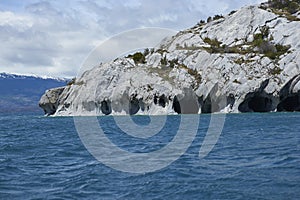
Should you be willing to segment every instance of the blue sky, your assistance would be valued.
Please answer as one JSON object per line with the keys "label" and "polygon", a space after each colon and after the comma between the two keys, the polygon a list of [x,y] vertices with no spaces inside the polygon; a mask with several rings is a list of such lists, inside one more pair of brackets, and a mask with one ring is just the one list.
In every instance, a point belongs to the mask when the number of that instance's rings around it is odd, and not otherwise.
{"label": "blue sky", "polygon": [[131,29],[145,27],[156,27],[167,28],[175,30],[182,30],[190,27],[194,25],[201,19],[205,19],[216,14],[226,14],[243,6],[262,2],[262,0],[188,0],[101,0],[51,0],[47,1],[33,0],[0,0],[0,40],[1,44],[0,53],[0,72],[8,72],[12,73],[46,75],[60,77],[70,77],[75,76],[88,53],[103,41],[111,36]]}

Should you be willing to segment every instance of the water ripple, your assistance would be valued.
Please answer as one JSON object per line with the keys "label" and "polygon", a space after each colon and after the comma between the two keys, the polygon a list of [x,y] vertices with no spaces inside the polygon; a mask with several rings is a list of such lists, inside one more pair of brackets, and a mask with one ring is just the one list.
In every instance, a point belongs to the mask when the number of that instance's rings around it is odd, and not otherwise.
{"label": "water ripple", "polygon": [[[210,115],[201,116],[201,121],[197,136],[192,145],[182,157],[167,167],[156,172],[140,175],[118,172],[101,164],[90,155],[81,142],[76,132],[72,118],[47,118],[36,116],[21,115],[17,116],[9,115],[0,117],[0,199],[158,199],[297,199],[300,195],[300,140],[299,113],[289,113],[283,114],[273,113],[267,114],[227,115],[225,126],[218,142],[211,153],[203,159],[199,159],[198,152],[208,127]],[[110,139],[122,148],[137,152],[147,152],[155,150],[164,146],[173,138],[177,126],[167,126],[162,133],[146,141],[131,139],[111,124],[111,118],[100,119],[108,131]],[[147,122],[148,118],[138,117],[136,121],[142,124]],[[171,116],[170,124],[178,122],[178,116]]]}

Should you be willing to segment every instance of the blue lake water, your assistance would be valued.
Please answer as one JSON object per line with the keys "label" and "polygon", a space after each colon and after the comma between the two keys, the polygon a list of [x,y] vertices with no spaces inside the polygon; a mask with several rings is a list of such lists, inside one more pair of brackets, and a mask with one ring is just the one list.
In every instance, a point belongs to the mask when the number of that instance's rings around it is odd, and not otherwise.
{"label": "blue lake water", "polygon": [[[32,114],[14,115],[0,115],[0,199],[161,199],[300,199],[300,113],[268,113],[266,114],[228,114],[221,136],[212,151],[204,159],[199,159],[198,154],[209,124],[211,115],[201,115],[199,128],[195,139],[184,155],[170,165],[157,171],[143,174],[136,174],[121,172],[106,166],[95,159],[84,146],[75,128],[73,117],[44,117]],[[119,128],[115,126],[113,117],[99,117],[99,122],[112,142],[124,150],[137,153],[154,151],[168,144],[176,134],[180,120],[180,116],[168,116],[166,124],[161,133],[148,139],[137,139],[123,133]],[[148,117],[137,116],[132,119],[138,124],[146,124],[150,122]]]}

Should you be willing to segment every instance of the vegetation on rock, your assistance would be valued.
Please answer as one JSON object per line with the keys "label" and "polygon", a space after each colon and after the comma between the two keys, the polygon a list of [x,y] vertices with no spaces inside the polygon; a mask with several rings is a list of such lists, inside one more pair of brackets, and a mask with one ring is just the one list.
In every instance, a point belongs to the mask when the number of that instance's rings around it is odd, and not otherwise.
{"label": "vegetation on rock", "polygon": [[262,3],[260,7],[260,8],[265,9],[269,9],[274,13],[280,16],[282,16],[286,18],[291,21],[300,21],[300,19],[293,14],[296,14],[300,9],[300,1],[298,0],[270,0],[266,3]]}
{"label": "vegetation on rock", "polygon": [[145,64],[146,62],[145,56],[144,54],[140,52],[137,52],[132,55],[131,54],[126,57],[129,58],[130,58],[134,60],[135,64]]}

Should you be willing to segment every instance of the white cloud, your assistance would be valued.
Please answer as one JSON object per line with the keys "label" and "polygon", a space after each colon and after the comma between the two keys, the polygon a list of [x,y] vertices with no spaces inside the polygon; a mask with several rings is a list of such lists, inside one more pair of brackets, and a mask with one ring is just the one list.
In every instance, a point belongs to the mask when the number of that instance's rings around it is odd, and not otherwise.
{"label": "white cloud", "polygon": [[0,71],[57,76],[74,76],[79,69],[84,59],[94,47],[106,38],[118,33],[134,28],[145,27],[159,27],[180,30],[194,25],[201,19],[205,19],[210,15],[225,13],[247,4],[262,2],[259,0],[247,0],[243,1],[233,0],[212,0],[208,1],[192,0],[130,0],[126,1],[120,0],[103,0],[99,1],[91,0],[68,0],[36,1],[30,0],[24,1],[12,0],[10,1],[0,1],[0,40],[1,44],[0,53]]}
{"label": "white cloud", "polygon": [[0,26],[14,26],[18,28],[24,29],[25,28],[31,27],[33,25],[31,17],[19,15],[17,15],[13,13],[8,11],[3,11],[5,12],[0,12]]}
{"label": "white cloud", "polygon": [[150,24],[155,25],[161,23],[172,22],[176,22],[178,17],[177,15],[167,14],[160,14],[159,16],[152,18],[149,19]]}

